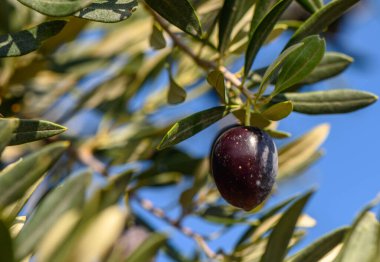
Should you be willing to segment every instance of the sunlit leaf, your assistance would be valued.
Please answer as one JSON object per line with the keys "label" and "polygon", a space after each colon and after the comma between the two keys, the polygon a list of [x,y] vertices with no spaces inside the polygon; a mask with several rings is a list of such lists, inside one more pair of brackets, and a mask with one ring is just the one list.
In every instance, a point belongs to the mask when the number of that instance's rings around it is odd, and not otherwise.
{"label": "sunlit leaf", "polygon": [[222,99],[224,103],[227,103],[226,94],[226,89],[224,76],[222,72],[218,71],[212,71],[208,74],[207,78],[207,82],[213,87],[214,87],[218,94]]}
{"label": "sunlit leaf", "polygon": [[286,102],[281,102],[273,105],[264,111],[262,112],[262,116],[270,120],[277,121],[281,120],[281,119],[285,118],[289,115],[290,115],[293,110],[293,106],[292,102],[288,101],[284,101]]}
{"label": "sunlit leaf", "polygon": [[377,101],[378,97],[371,93],[363,91],[346,89],[338,89],[336,90],[319,91],[300,93],[286,93],[276,96],[273,101],[284,101],[288,100],[293,102],[293,111],[308,114],[338,114],[352,112],[368,106]]}
{"label": "sunlit leaf", "polygon": [[237,108],[232,106],[219,106],[221,107],[216,107],[199,112],[189,116],[183,119],[178,122],[170,129],[162,140],[158,148],[160,150],[176,144],[196,134],[227,115],[233,110]]}
{"label": "sunlit leaf", "polygon": [[19,56],[24,55],[36,50],[41,46],[42,42],[58,34],[62,30],[66,23],[66,21],[62,20],[55,20],[51,21],[45,22],[35,27],[25,30],[5,35],[0,35],[0,57],[6,57]]}
{"label": "sunlit leaf", "polygon": [[288,138],[292,135],[290,133],[278,130],[270,129],[265,129],[265,133],[266,132],[272,137],[278,139],[283,139]]}
{"label": "sunlit leaf", "polygon": [[15,165],[10,169],[3,170],[0,174],[0,196],[0,209],[1,209],[10,204],[23,197],[26,192],[34,183],[40,179],[44,174],[58,159],[67,148],[69,144],[66,142],[57,142],[44,147],[44,148],[26,157]]}
{"label": "sunlit leaf", "polygon": [[126,261],[131,262],[149,261],[151,259],[155,256],[158,251],[165,243],[167,238],[166,236],[162,234],[157,233],[152,235],[151,235],[147,241],[146,241],[139,247],[130,255],[127,257]]}
{"label": "sunlit leaf", "polygon": [[323,7],[323,1],[321,0],[297,0],[298,3],[306,10],[311,13],[313,13],[317,11],[321,8]]}
{"label": "sunlit leaf", "polygon": [[21,3],[43,14],[50,16],[57,16],[55,17],[64,16],[68,16],[78,11],[88,5],[93,1],[91,0],[17,0]]}

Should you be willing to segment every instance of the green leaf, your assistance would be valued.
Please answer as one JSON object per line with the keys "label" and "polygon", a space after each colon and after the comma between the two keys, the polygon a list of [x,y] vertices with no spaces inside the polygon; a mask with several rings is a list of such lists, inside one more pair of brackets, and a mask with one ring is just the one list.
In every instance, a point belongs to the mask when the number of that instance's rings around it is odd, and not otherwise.
{"label": "green leaf", "polygon": [[353,58],[341,53],[335,52],[326,52],[319,65],[305,78],[299,83],[302,85],[315,83],[320,81],[326,79],[336,76],[342,72],[353,62]]}
{"label": "green leaf", "polygon": [[71,15],[80,10],[91,3],[93,0],[17,0],[21,3],[27,6],[32,9],[48,16],[62,17]]}
{"label": "green leaf", "polygon": [[309,161],[314,161],[320,157],[320,153],[317,153],[318,149],[327,137],[329,132],[330,126],[327,124],[323,124],[316,127],[310,131],[306,134],[281,148],[280,148],[278,152],[279,156],[279,172],[278,179],[282,179],[287,177],[302,170],[305,164]]}
{"label": "green leaf", "polygon": [[320,33],[328,27],[332,23],[341,16],[351,7],[361,0],[335,0],[330,2],[320,9],[307,19],[298,29],[294,34],[286,46],[289,46],[301,40],[307,36]]}
{"label": "green leaf", "polygon": [[12,138],[12,135],[17,126],[15,121],[5,121],[2,119],[0,119],[0,155],[8,144],[9,144]]}
{"label": "green leaf", "polygon": [[68,210],[79,208],[83,205],[85,197],[86,187],[89,183],[91,179],[91,173],[85,172],[70,178],[46,196],[38,206],[32,216],[29,218],[21,231],[15,239],[16,249],[16,256],[19,260],[23,258],[33,251],[38,243],[60,217]]}
{"label": "green leaf", "polygon": [[262,112],[262,116],[270,120],[277,121],[281,120],[281,119],[285,118],[289,115],[290,115],[293,110],[293,106],[292,102],[288,101],[284,101],[273,105],[264,111]]}
{"label": "green leaf", "polygon": [[257,27],[268,12],[272,6],[272,2],[267,0],[257,0],[255,4],[254,14],[251,21],[250,29],[249,34],[250,36],[255,32]]}
{"label": "green leaf", "polygon": [[247,76],[258,52],[260,48],[265,41],[283,12],[285,11],[292,1],[293,0],[280,0],[265,16],[260,22],[250,37],[248,44],[248,46],[245,57],[244,74],[245,78]]}
{"label": "green leaf", "polygon": [[8,229],[4,222],[1,219],[0,222],[0,261],[5,262],[12,262],[16,260],[14,260],[13,247],[12,240]]}
{"label": "green leaf", "polygon": [[[251,110],[250,122],[250,126],[259,127],[257,128],[263,129],[267,127],[271,124],[271,121],[263,117],[260,113],[254,112]],[[246,110],[244,109],[243,109],[233,112],[235,116],[239,119],[242,125],[246,124],[245,123],[245,118]]]}
{"label": "green leaf", "polygon": [[167,237],[162,234],[157,233],[153,234],[141,245],[131,254],[127,257],[126,261],[130,262],[134,262],[149,261],[153,258],[161,247],[165,244]]}
{"label": "green leaf", "polygon": [[137,8],[138,4],[138,0],[114,0],[110,1],[102,0],[93,0],[91,4],[87,6],[83,9],[76,13],[75,16],[93,21],[109,23],[119,22],[129,18],[132,14]]}
{"label": "green leaf", "polygon": [[221,99],[222,97],[223,102],[227,104],[228,100],[226,94],[226,90],[225,81],[223,73],[217,70],[210,72],[207,77],[207,81],[210,85],[214,87],[220,97]]}
{"label": "green leaf", "polygon": [[168,0],[159,0],[161,1],[153,0],[146,0],[145,2],[155,11],[171,23],[190,35],[201,37],[202,35],[202,30],[201,26],[200,21],[193,8],[189,1],[185,0],[178,0],[174,1]]}
{"label": "green leaf", "polygon": [[331,114],[346,113],[361,109],[372,104],[377,101],[378,97],[371,93],[357,90],[343,89],[338,89],[336,90],[319,91],[302,93],[285,93],[277,96],[271,101],[283,101],[290,100],[293,104],[293,110],[297,112],[308,114]]}
{"label": "green leaf", "polygon": [[283,139],[291,137],[291,134],[287,132],[277,130],[269,129],[265,129],[265,133],[266,132],[272,137],[278,139]]}
{"label": "green leaf", "polygon": [[67,130],[67,128],[57,124],[48,121],[40,120],[13,119],[11,118],[0,118],[0,124],[6,122],[16,126],[15,130],[13,132],[9,145],[17,145],[21,144],[35,141],[47,138],[61,133]]}
{"label": "green leaf", "polygon": [[252,0],[241,0],[237,1],[233,0],[225,0],[219,16],[219,32],[218,37],[219,41],[218,48],[222,58],[227,49],[228,49],[231,38],[231,35],[235,25],[236,25],[246,11],[247,3],[252,2]]}
{"label": "green leaf", "polygon": [[276,83],[276,87],[271,96],[273,96],[282,92],[288,88],[296,84],[302,80],[314,70],[322,59],[325,51],[325,41],[318,36],[314,35],[306,38],[302,42],[305,44],[287,57],[283,64],[283,66]]}
{"label": "green leaf", "polygon": [[194,114],[183,119],[174,124],[164,137],[159,145],[157,149],[161,150],[176,144],[196,134],[226,116],[235,109],[238,107],[230,106],[221,106],[205,110]]}
{"label": "green leaf", "polygon": [[168,95],[167,99],[169,104],[174,104],[172,105],[179,104],[185,101],[186,99],[187,94],[184,88],[177,83],[173,77],[169,68],[169,86]]}
{"label": "green leaf", "polygon": [[284,62],[286,61],[287,57],[300,48],[305,44],[303,43],[299,43],[295,45],[288,48],[267,68],[263,77],[257,93],[257,99],[259,99],[264,93],[267,87],[270,83],[271,79],[279,70]]}
{"label": "green leaf", "polygon": [[152,32],[149,39],[150,46],[154,49],[158,50],[162,49],[166,47],[166,42],[165,37],[164,37],[162,28],[156,23],[153,23]]}
{"label": "green leaf", "polygon": [[52,21],[45,22],[35,27],[25,30],[5,35],[0,35],[0,57],[6,57],[21,56],[36,50],[41,46],[42,42],[58,34],[62,30],[66,23],[66,21],[62,20],[54,20]]}
{"label": "green leaf", "polygon": [[323,3],[322,0],[297,0],[298,3],[306,10],[311,13],[314,13],[323,7]]}
{"label": "green leaf", "polygon": [[349,228],[345,227],[336,230],[322,237],[307,247],[299,251],[288,259],[287,258],[286,262],[311,262],[318,261],[321,259],[339,244],[342,242]]}
{"label": "green leaf", "polygon": [[44,147],[44,148],[26,157],[21,161],[12,167],[13,168],[3,170],[0,174],[0,209],[1,209],[21,198],[30,187],[43,176],[46,171],[56,162],[69,145],[67,142],[57,142]]}
{"label": "green leaf", "polygon": [[281,261],[285,258],[289,242],[291,238],[298,219],[301,214],[304,207],[313,193],[315,191],[310,191],[305,194],[296,200],[284,213],[274,228],[269,237],[265,252],[260,261],[263,262]]}
{"label": "green leaf", "polygon": [[352,228],[344,242],[343,247],[336,260],[333,261],[340,262],[352,262],[356,261],[369,262],[376,261],[380,240],[380,225],[374,213],[370,212],[363,212],[355,222]]}

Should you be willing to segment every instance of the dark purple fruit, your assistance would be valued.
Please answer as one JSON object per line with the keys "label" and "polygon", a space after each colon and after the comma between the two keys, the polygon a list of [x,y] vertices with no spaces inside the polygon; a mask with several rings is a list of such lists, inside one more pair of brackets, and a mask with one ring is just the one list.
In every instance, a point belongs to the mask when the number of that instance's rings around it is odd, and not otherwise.
{"label": "dark purple fruit", "polygon": [[254,127],[242,126],[234,126],[221,133],[214,142],[211,154],[211,171],[217,187],[223,198],[232,205],[243,209],[247,211],[251,210],[264,201],[271,191],[277,174],[278,166],[278,159],[277,150],[275,144],[269,135],[260,129]]}

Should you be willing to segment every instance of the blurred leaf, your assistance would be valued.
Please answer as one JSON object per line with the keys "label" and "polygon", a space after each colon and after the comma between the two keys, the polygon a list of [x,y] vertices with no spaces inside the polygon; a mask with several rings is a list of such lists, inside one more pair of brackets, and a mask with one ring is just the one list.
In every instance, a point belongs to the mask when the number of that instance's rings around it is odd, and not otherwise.
{"label": "blurred leaf", "polygon": [[289,27],[287,24],[279,22],[274,27],[271,32],[266,39],[264,43],[264,45],[266,45],[272,42],[278,38],[282,33],[286,31]]}
{"label": "blurred leaf", "polygon": [[235,26],[239,21],[242,17],[242,16],[247,10],[247,4],[254,2],[251,0],[241,0],[237,1],[233,0],[224,0],[223,6],[220,12],[219,18],[218,49],[222,58],[226,50],[228,49],[231,38],[232,32]]}
{"label": "blurred leaf", "polygon": [[16,257],[19,259],[23,258],[33,251],[37,244],[54,224],[66,211],[71,209],[80,208],[83,204],[85,196],[86,187],[89,183],[91,178],[91,173],[86,172],[70,178],[61,186],[60,186],[47,195],[38,206],[32,216],[27,221],[27,222],[15,240],[16,248]]}
{"label": "blurred leaf", "polygon": [[15,119],[10,118],[0,118],[0,124],[3,122],[12,122],[17,128],[13,132],[11,140],[8,145],[17,145],[21,144],[35,141],[54,136],[63,132],[67,130],[67,128],[57,124],[48,121],[40,120]]}
{"label": "blurred leaf", "polygon": [[305,248],[299,251],[288,259],[286,259],[286,262],[311,262],[318,261],[324,257],[328,253],[332,250],[339,244],[342,242],[349,228],[345,227],[336,230],[322,237]]}
{"label": "blurred leaf", "polygon": [[93,21],[108,23],[120,22],[130,17],[137,8],[138,4],[137,0],[114,0],[110,1],[100,0],[92,0],[90,5],[86,6],[86,7],[75,14],[75,16]]}
{"label": "blurred leaf", "polygon": [[150,261],[156,254],[161,247],[165,244],[167,237],[162,234],[156,233],[152,235],[151,235],[147,241],[146,241],[130,255],[129,255],[125,261],[128,262],[133,262]]}
{"label": "blurred leaf", "polygon": [[288,101],[284,101],[273,105],[264,111],[262,112],[262,116],[270,120],[277,121],[281,120],[281,119],[285,118],[289,115],[290,115],[293,110],[293,106],[292,102]]}
{"label": "blurred leaf", "polygon": [[370,105],[377,101],[378,97],[371,93],[357,90],[343,89],[339,89],[335,90],[320,91],[301,93],[286,93],[276,96],[273,101],[279,101],[290,100],[293,104],[293,110],[297,112],[308,114],[338,114],[352,112]]}
{"label": "blurred leaf", "polygon": [[12,262],[16,260],[14,260],[13,247],[12,240],[10,234],[10,233],[7,227],[1,219],[0,221],[0,261],[5,262]]}
{"label": "blurred leaf", "polygon": [[123,231],[126,219],[126,214],[119,206],[112,206],[107,208],[89,222],[85,226],[76,240],[74,246],[70,251],[66,261],[78,261],[85,262],[102,261],[107,253]]}
{"label": "blurred leaf", "polygon": [[59,217],[50,230],[49,229],[42,239],[37,245],[36,258],[37,260],[42,262],[46,261],[51,261],[50,259],[53,254],[57,250],[73,229],[77,224],[80,219],[80,213],[73,209],[68,211]]}
{"label": "blurred leaf", "polygon": [[196,134],[227,115],[233,110],[237,108],[233,106],[219,106],[221,107],[216,107],[199,112],[189,116],[175,123],[162,140],[157,149],[161,150],[176,144]]}
{"label": "blurred leaf", "polygon": [[325,50],[325,41],[318,36],[314,35],[306,38],[302,41],[304,45],[288,56],[283,64],[282,70],[281,71],[276,82],[276,86],[271,96],[278,94],[302,80],[314,70],[323,58]]}
{"label": "blurred leaf", "polygon": [[290,4],[293,0],[279,0],[272,8],[260,21],[260,22],[252,33],[249,40],[247,51],[245,57],[244,74],[245,78],[248,74],[251,68],[257,54],[260,48],[271,32],[281,15],[286,9]]}
{"label": "blurred leaf", "polygon": [[260,98],[264,93],[267,87],[270,83],[271,79],[280,69],[282,65],[286,60],[287,57],[304,45],[304,43],[299,43],[293,46],[292,46],[287,49],[281,54],[279,56],[266,70],[264,75],[262,78],[261,83],[259,87],[259,89],[257,93],[257,98]]}
{"label": "blurred leaf", "polygon": [[185,101],[186,99],[187,94],[184,88],[177,83],[173,77],[172,74],[169,68],[169,83],[168,98],[168,103],[171,104],[179,104]]}
{"label": "blurred leaf", "polygon": [[286,257],[287,248],[298,219],[304,207],[308,201],[310,197],[315,191],[310,191],[305,194],[297,199],[284,213],[274,228],[269,237],[265,252],[260,261],[262,262],[269,261],[267,262],[277,261],[281,261]]}
{"label": "blurred leaf", "polygon": [[299,84],[310,84],[318,82],[322,80],[330,78],[336,76],[342,72],[353,62],[353,58],[344,54],[336,52],[326,52],[324,56],[318,66],[305,78]]}
{"label": "blurred leaf", "polygon": [[292,135],[290,133],[282,131],[270,129],[265,129],[265,133],[266,132],[272,137],[278,139],[283,139],[288,138]]}
{"label": "blurred leaf", "polygon": [[21,56],[36,50],[41,46],[42,42],[58,34],[62,30],[66,23],[66,21],[62,20],[54,20],[52,21],[44,22],[35,27],[25,30],[5,35],[0,35],[0,57],[4,57]]}
{"label": "blurred leaf", "polygon": [[4,121],[4,119],[0,118],[0,155],[8,144],[10,143],[12,136],[12,135],[14,131],[17,127],[15,121]]}
{"label": "blurred leaf", "polygon": [[142,177],[138,176],[136,180],[137,180],[136,184],[128,191],[131,193],[135,192],[138,188],[149,186],[149,187],[158,186],[164,186],[177,183],[182,179],[182,174],[178,172],[164,172],[166,173],[155,174],[154,176],[146,177]]}
{"label": "blurred leaf", "polygon": [[153,23],[152,30],[152,32],[149,39],[150,46],[154,49],[158,50],[162,49],[166,47],[166,42],[165,37],[164,37],[162,28],[157,23]]}
{"label": "blurred leaf", "polygon": [[321,144],[324,142],[328,135],[330,127],[328,124],[323,124],[316,127],[312,130],[306,134],[281,148],[280,148],[278,152],[279,156],[279,172],[278,179],[282,179],[298,171],[309,160],[314,158],[317,151]]}
{"label": "blurred leaf", "polygon": [[237,209],[229,205],[214,205],[206,208],[196,213],[200,216],[208,221],[215,223],[227,225],[233,225],[239,223],[250,223],[247,221],[247,217],[241,216],[238,215]]}
{"label": "blurred leaf", "polygon": [[154,10],[172,24],[176,26],[188,34],[201,37],[202,35],[202,30],[199,18],[197,16],[194,9],[188,0],[178,0],[174,1],[166,0],[162,0],[158,1],[154,0],[146,0],[145,2]]}
{"label": "blurred leaf", "polygon": [[54,0],[16,0],[21,3],[39,12],[48,16],[54,16],[58,17],[67,16],[71,15],[88,5],[93,1],[91,0],[58,0],[60,1]]}
{"label": "blurred leaf", "polygon": [[324,30],[333,22],[341,16],[351,7],[361,0],[335,0],[330,2],[324,6],[307,19],[297,30],[289,41],[287,45],[288,46],[300,41],[307,36],[320,33]]}
{"label": "blurred leaf", "polygon": [[224,80],[224,76],[222,72],[215,70],[209,73],[207,77],[207,82],[213,87],[214,87],[220,97],[224,103],[227,103],[226,94],[226,88]]}
{"label": "blurred leaf", "polygon": [[46,146],[42,149],[34,153],[29,155],[10,169],[4,170],[0,173],[0,209],[2,209],[8,205],[23,197],[26,191],[53,165],[67,148],[70,145],[66,142],[58,142]]}
{"label": "blurred leaf", "polygon": [[314,13],[323,7],[323,0],[297,0],[298,3],[306,10],[311,13]]}

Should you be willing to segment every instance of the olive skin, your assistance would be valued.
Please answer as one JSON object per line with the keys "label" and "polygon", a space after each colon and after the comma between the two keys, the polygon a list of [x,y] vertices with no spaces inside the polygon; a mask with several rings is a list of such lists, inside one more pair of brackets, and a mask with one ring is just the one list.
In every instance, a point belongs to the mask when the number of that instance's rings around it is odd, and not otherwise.
{"label": "olive skin", "polygon": [[270,136],[262,130],[251,126],[233,126],[222,132],[216,139],[213,145],[210,158],[211,171],[218,189],[223,198],[232,205],[248,211],[256,207],[265,200],[271,191],[277,174],[278,166],[278,156],[275,144]]}

